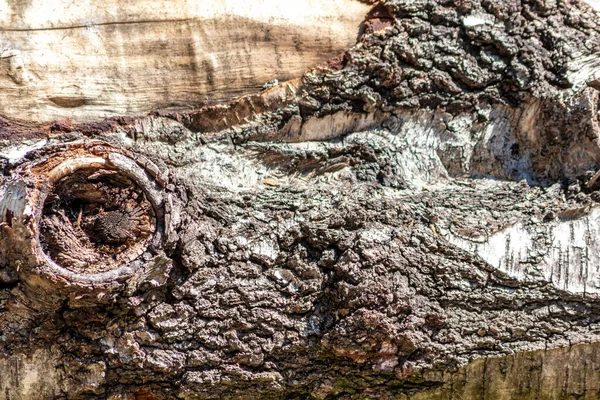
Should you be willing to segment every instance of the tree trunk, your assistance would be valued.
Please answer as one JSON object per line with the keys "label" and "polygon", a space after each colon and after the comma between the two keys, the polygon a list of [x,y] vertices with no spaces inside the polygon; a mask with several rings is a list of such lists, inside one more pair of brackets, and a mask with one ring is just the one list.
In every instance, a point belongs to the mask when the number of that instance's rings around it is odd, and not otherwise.
{"label": "tree trunk", "polygon": [[36,0],[29,7],[10,2],[0,30],[7,48],[0,56],[2,102],[0,128],[0,399],[102,398],[107,399],[335,399],[540,399],[597,398],[600,391],[600,194],[600,150],[598,112],[600,81],[600,18],[587,3],[562,0],[387,0],[368,5],[354,0],[278,2],[274,0],[199,2],[151,3],[139,0],[118,15],[111,0],[82,11],[78,3]]}

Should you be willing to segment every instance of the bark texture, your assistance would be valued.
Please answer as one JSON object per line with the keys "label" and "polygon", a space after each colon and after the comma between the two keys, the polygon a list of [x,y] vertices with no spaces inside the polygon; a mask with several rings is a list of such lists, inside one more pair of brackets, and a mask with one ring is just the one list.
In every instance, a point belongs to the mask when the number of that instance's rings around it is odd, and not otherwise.
{"label": "bark texture", "polygon": [[[600,19],[588,5],[576,1],[393,0],[374,3],[357,44],[342,57],[292,80],[225,104],[186,112],[158,111],[149,116],[117,118],[86,124],[5,121],[0,149],[2,170],[0,196],[0,398],[214,399],[219,398],[328,399],[597,398],[600,385],[598,369],[600,262],[598,254],[598,101]],[[96,265],[72,247],[52,253],[41,239],[65,235],[74,232],[84,248],[127,255],[117,266]],[[140,212],[120,198],[123,181],[146,207]]]}

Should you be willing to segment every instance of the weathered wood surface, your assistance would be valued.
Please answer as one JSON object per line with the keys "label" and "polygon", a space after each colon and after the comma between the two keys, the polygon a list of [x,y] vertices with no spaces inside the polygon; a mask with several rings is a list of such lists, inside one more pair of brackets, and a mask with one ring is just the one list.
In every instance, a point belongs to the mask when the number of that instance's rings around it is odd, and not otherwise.
{"label": "weathered wood surface", "polygon": [[42,121],[69,119],[76,121],[89,121],[111,116],[141,114],[164,108],[191,109],[204,105],[225,102],[243,94],[255,92],[268,81],[276,79],[284,80],[296,77],[309,67],[323,63],[354,45],[369,7],[355,0],[335,0],[324,2],[312,0],[284,1],[280,0],[224,1],[102,1],[96,0],[89,2],[48,0],[20,1],[0,2],[0,91],[2,95],[0,114],[13,118]]}
{"label": "weathered wood surface", "polygon": [[[600,17],[583,3],[564,1],[395,1],[379,3],[369,14],[364,34],[335,67],[310,69],[300,77],[228,103],[187,112],[162,111],[146,117],[119,118],[91,123],[5,122],[0,148],[2,175],[0,258],[0,398],[25,399],[38,392],[41,398],[317,398],[480,398],[543,399],[598,398],[597,349],[600,336],[597,242],[600,155],[598,126]],[[37,243],[40,203],[53,194],[52,171],[68,158],[97,162],[105,175],[132,174],[133,167],[117,166],[116,157],[135,167],[139,188],[153,188],[158,235],[144,256],[107,275],[75,274],[51,261]],[[74,225],[86,200],[71,205]]]}

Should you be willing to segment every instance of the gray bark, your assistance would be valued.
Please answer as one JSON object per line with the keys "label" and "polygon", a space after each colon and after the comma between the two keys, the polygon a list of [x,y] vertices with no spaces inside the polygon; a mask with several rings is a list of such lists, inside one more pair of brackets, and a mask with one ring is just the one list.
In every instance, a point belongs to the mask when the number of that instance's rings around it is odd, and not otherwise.
{"label": "gray bark", "polygon": [[[116,118],[90,124],[17,122],[7,118],[0,150],[3,173],[0,179],[0,398],[208,399],[213,398],[414,398],[596,398],[600,387],[598,342],[600,338],[598,211],[598,99],[600,19],[584,3],[561,1],[389,1],[374,5],[357,45],[345,53],[341,63],[308,71],[299,78],[226,104],[187,112],[159,111],[144,117]],[[136,205],[111,200],[111,196],[135,196]]]}

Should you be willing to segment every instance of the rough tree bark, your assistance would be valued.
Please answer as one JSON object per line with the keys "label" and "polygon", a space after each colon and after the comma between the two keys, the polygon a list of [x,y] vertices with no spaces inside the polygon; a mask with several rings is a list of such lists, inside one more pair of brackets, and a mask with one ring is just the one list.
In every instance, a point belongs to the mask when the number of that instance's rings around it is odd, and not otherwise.
{"label": "rough tree bark", "polygon": [[[349,0],[300,4],[297,11],[333,3],[338,14],[313,12],[300,23],[261,21],[278,27],[258,54],[218,38],[208,47],[225,49],[213,61],[244,52],[249,60],[220,68],[205,66],[207,84],[198,69],[185,70],[193,58],[212,59],[182,46],[185,60],[157,75],[133,56],[106,57],[88,76],[113,76],[73,89],[89,54],[69,58],[70,70],[34,60],[54,33],[67,31],[63,55],[78,43],[77,7],[67,8],[65,21],[19,18],[36,10],[11,6],[0,30],[5,41],[0,155],[0,399],[64,398],[149,399],[273,398],[526,399],[598,398],[600,391],[600,251],[599,165],[600,18],[587,3],[561,0],[387,0],[368,5]],[[267,48],[291,43],[284,31],[298,32],[297,52],[287,59],[303,70],[350,46],[346,53],[287,81],[222,104],[198,106],[231,98],[271,78],[289,78],[285,61],[271,77]],[[136,24],[163,19],[162,9],[126,14],[130,24],[112,18],[110,1],[97,6],[99,29],[132,29],[125,40],[133,49],[143,35]],[[183,31],[194,35],[201,24],[220,34],[224,12],[207,12],[214,20],[203,25],[183,4],[169,18],[190,19]],[[184,35],[163,27],[147,47],[157,59]],[[243,25],[232,24],[251,45],[256,22],[248,18]],[[342,20],[344,38],[309,27],[330,26]],[[323,37],[334,38],[326,46],[306,44]],[[246,88],[236,74],[253,77]],[[256,1],[268,8],[277,1]],[[131,79],[119,75],[131,67]],[[116,75],[105,71],[114,63]],[[325,22],[313,15],[330,15]],[[154,110],[146,116],[129,115]]]}

